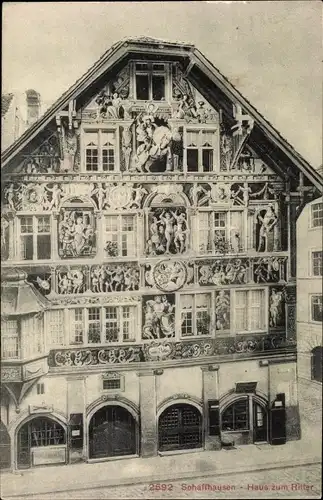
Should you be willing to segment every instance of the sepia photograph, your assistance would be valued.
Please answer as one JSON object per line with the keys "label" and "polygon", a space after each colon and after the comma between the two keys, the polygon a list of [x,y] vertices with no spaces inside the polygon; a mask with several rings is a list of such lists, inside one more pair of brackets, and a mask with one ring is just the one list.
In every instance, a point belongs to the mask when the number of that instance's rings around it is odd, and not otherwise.
{"label": "sepia photograph", "polygon": [[318,0],[220,1],[138,1],[3,2],[2,14],[1,171],[1,374],[0,479],[2,500],[185,499],[320,499],[322,478],[323,220],[322,109],[322,3]]}

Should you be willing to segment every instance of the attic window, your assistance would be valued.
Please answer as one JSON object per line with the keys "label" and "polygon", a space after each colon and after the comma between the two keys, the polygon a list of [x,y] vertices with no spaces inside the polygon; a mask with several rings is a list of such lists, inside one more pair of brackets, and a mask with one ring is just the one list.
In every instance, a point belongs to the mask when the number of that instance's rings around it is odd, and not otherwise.
{"label": "attic window", "polygon": [[159,63],[135,63],[135,95],[137,100],[148,100],[161,101],[165,100],[166,71],[165,64]]}

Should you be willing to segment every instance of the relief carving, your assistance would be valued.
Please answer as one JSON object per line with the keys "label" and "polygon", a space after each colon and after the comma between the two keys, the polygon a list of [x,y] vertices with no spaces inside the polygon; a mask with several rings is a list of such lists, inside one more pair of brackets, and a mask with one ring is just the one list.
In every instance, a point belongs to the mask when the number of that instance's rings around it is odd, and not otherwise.
{"label": "relief carving", "polygon": [[143,311],[143,333],[142,335],[143,339],[149,339],[170,338],[175,336],[175,311],[174,296],[170,295],[159,295],[150,298],[146,297],[144,298]]}
{"label": "relief carving", "polygon": [[123,291],[134,291],[139,289],[140,281],[140,271],[138,266],[130,264],[121,264],[117,265],[112,265],[96,266],[92,267],[90,272],[91,282],[91,291],[95,293],[103,293]]}
{"label": "relief carving", "polygon": [[202,286],[213,285],[240,284],[244,284],[248,282],[248,273],[250,265],[249,261],[246,259],[231,259],[225,262],[219,260],[199,263],[198,270],[198,283]]}
{"label": "relief carving", "polygon": [[188,244],[188,236],[190,231],[188,225],[185,208],[177,208],[174,210],[157,208],[150,212],[148,219],[149,231],[149,238],[147,242],[146,251],[148,255],[177,254],[182,254],[187,250]]}

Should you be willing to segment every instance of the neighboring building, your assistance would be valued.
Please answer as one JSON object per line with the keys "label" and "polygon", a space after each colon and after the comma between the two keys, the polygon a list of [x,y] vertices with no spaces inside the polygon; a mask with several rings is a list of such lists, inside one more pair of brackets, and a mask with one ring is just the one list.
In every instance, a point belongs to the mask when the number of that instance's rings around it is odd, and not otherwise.
{"label": "neighboring building", "polygon": [[241,95],[194,46],[139,37],[118,42],[3,154],[2,262],[2,386],[1,427],[3,466],[23,468],[36,465],[139,455],[146,456],[195,449],[218,449],[227,442],[244,443],[267,442],[277,444],[300,437],[296,374],[296,220],[299,206],[320,195],[320,176]]}
{"label": "neighboring building", "polygon": [[41,102],[40,95],[34,90],[30,89],[23,93],[9,93],[1,95],[1,150],[3,151],[13,144],[26,130],[29,127],[38,120],[41,114]]}
{"label": "neighboring building", "polygon": [[[323,246],[322,242],[323,236],[323,198],[321,197],[310,203],[304,208],[297,225],[298,248],[297,265],[297,295],[298,299],[297,318],[298,360],[298,373],[300,378],[313,381],[322,384],[322,361],[323,341],[322,337],[323,315],[322,292],[323,266]],[[318,172],[322,175],[323,171],[321,167]],[[323,176],[321,182],[323,183]]]}

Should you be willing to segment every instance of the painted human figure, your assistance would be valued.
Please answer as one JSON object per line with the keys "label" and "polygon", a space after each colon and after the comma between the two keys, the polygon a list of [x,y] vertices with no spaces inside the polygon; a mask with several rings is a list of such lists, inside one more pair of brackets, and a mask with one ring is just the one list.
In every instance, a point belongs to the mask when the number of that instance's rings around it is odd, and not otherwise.
{"label": "painted human figure", "polygon": [[216,330],[221,330],[225,329],[229,327],[230,302],[229,297],[224,290],[220,290],[215,300],[216,325]]}
{"label": "painted human figure", "polygon": [[91,274],[91,286],[92,292],[98,293],[100,292],[99,285],[99,269],[100,268],[96,267],[92,269]]}
{"label": "painted human figure", "polygon": [[280,317],[280,313],[282,298],[282,293],[281,291],[277,292],[274,288],[271,293],[270,302],[270,326],[273,327],[277,327]]}
{"label": "painted human figure", "polygon": [[63,192],[61,188],[58,184],[54,184],[53,187],[54,188],[47,188],[49,187],[45,186],[46,191],[51,192],[52,194],[52,199],[50,203],[49,204],[48,209],[50,210],[54,208],[56,209],[54,210],[58,210],[60,203],[61,197]]}
{"label": "painted human figure", "polygon": [[14,184],[12,182],[4,191],[4,196],[7,201],[8,205],[11,210],[15,210],[14,198],[15,194]]}
{"label": "painted human figure", "polygon": [[160,338],[162,334],[165,336],[170,336],[174,333],[173,314],[174,305],[169,303],[166,296],[155,296],[153,300],[148,300],[146,304],[146,310],[153,316],[148,318],[151,322],[152,328],[156,338]]}
{"label": "painted human figure", "polygon": [[99,183],[96,188],[94,186],[93,189],[91,191],[91,196],[92,198],[95,194],[97,198],[97,205],[99,210],[102,210],[105,206],[107,202],[107,189],[104,189],[102,183]]}
{"label": "painted human figure", "polygon": [[263,247],[264,251],[268,251],[268,236],[273,228],[277,223],[278,218],[274,211],[273,205],[269,204],[263,217],[258,213],[258,219],[261,225],[259,232],[259,242],[257,251],[260,252]]}
{"label": "painted human figure", "polygon": [[187,223],[184,212],[182,212],[178,216],[176,212],[172,212],[173,217],[176,221],[176,226],[174,226],[174,242],[177,252],[182,253],[184,252],[185,248],[186,239],[189,229],[188,231]]}
{"label": "painted human figure", "polygon": [[171,214],[171,213],[163,211],[160,216],[160,221],[164,224],[165,228],[166,248],[166,253],[170,253],[170,246],[173,240],[174,231],[173,222],[174,224],[174,219]]}
{"label": "painted human figure", "polygon": [[128,171],[130,167],[130,161],[132,150],[132,135],[131,126],[125,126],[123,130],[122,137],[122,147],[124,155],[125,163],[125,170]]}
{"label": "painted human figure", "polygon": [[147,190],[140,185],[136,188],[133,188],[133,191],[135,195],[134,202],[133,200],[132,206],[134,205],[139,208],[141,208],[141,203],[143,198],[145,194],[148,194]]}
{"label": "painted human figure", "polygon": [[235,253],[239,253],[240,249],[241,241],[240,232],[238,228],[232,228],[230,232],[230,239],[232,251]]}

